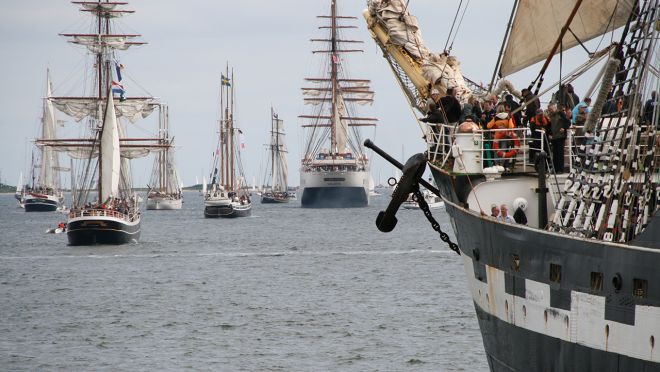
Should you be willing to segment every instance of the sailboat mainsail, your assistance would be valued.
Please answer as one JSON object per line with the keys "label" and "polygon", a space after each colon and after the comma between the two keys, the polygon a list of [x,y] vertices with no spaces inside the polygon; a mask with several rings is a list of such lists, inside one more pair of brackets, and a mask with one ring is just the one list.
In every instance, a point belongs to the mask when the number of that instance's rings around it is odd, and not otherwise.
{"label": "sailboat mainsail", "polygon": [[[537,0],[518,1],[515,17],[503,56],[500,70],[501,76],[507,76],[534,64],[547,58],[558,38],[564,25],[575,5],[575,0],[557,0],[553,1]],[[566,50],[622,26],[627,20],[634,3],[629,0],[582,0],[570,26],[571,33],[566,34],[562,40],[562,49]]]}
{"label": "sailboat mainsail", "polygon": [[100,164],[101,172],[99,182],[100,201],[105,201],[114,198],[119,197],[119,187],[121,163],[119,140],[119,134],[114,106],[113,94],[108,94],[108,98],[106,112],[101,132],[100,151],[101,157]]}

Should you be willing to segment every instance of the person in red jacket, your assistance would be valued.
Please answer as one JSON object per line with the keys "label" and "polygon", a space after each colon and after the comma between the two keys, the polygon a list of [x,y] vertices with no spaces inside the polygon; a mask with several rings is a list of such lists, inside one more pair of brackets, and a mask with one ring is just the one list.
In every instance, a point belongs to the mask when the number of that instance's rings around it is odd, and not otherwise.
{"label": "person in red jacket", "polygon": [[539,108],[536,112],[536,115],[530,119],[529,125],[532,132],[532,136],[533,140],[531,145],[530,158],[530,162],[534,163],[538,154],[541,150],[542,144],[543,142],[543,150],[549,155],[548,144],[549,139],[548,135],[550,132],[550,119],[545,114],[543,110]]}

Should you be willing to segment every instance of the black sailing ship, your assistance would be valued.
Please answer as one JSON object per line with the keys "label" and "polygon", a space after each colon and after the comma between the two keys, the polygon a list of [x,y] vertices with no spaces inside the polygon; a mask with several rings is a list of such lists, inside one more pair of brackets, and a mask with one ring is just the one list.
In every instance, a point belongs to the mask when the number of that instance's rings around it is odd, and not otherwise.
{"label": "black sailing ship", "polygon": [[76,159],[76,166],[72,166],[72,205],[69,212],[66,229],[69,245],[122,244],[138,241],[140,234],[140,220],[139,199],[132,189],[130,159],[145,156],[154,151],[159,151],[168,146],[161,143],[159,138],[126,138],[126,128],[122,118],[132,122],[146,117],[160,106],[153,97],[125,97],[121,73],[122,67],[115,52],[145,43],[132,40],[140,35],[114,33],[114,19],[134,12],[122,8],[126,3],[94,1],[73,1],[82,12],[92,17],[89,33],[69,33],[60,35],[70,38],[71,43],[86,47],[94,59],[94,75],[91,79],[93,96],[49,96],[54,107],[78,121],[83,121],[88,135],[81,138],[62,138],[38,140],[38,145],[68,154],[72,159]]}
{"label": "black sailing ship", "polygon": [[[659,371],[660,355],[655,348],[660,332],[660,229],[660,138],[657,99],[644,109],[644,100],[660,87],[658,38],[660,31],[658,0],[624,1],[562,1],[565,9],[554,13],[547,8],[562,9],[556,2],[519,0],[512,13],[512,26],[496,71],[501,78],[546,59],[524,102],[525,107],[558,83],[541,91],[545,70],[556,53],[609,32],[615,43],[589,55],[587,62],[563,78],[566,85],[595,65],[602,67],[594,82],[594,104],[583,128],[584,138],[569,136],[570,173],[556,173],[545,151],[526,136],[526,127],[517,132],[518,142],[510,147],[510,159],[497,159],[501,162],[516,159],[508,172],[496,167],[485,167],[487,143],[494,144],[496,130],[483,130],[470,124],[424,124],[427,152],[415,156],[407,162],[390,205],[376,220],[380,231],[391,231],[396,224],[396,210],[411,191],[419,195],[419,184],[433,188],[420,178],[428,164],[443,199],[458,243],[452,242],[437,223],[433,226],[462,258],[491,371]],[[482,97],[502,94],[502,88],[514,95],[519,94],[509,81],[503,79],[485,92],[465,79],[447,54],[434,55],[425,48],[407,3],[397,0],[371,0],[365,15],[371,33],[392,68],[411,106],[423,113],[431,88],[444,93],[449,87],[458,90],[458,98],[464,101],[470,96]],[[489,216],[488,206],[497,203],[526,214],[527,224],[507,223]],[[534,52],[524,49],[530,19],[557,25],[546,29],[548,41],[537,35]],[[528,151],[538,151],[536,164],[528,163]],[[615,109],[601,109],[611,103]]]}

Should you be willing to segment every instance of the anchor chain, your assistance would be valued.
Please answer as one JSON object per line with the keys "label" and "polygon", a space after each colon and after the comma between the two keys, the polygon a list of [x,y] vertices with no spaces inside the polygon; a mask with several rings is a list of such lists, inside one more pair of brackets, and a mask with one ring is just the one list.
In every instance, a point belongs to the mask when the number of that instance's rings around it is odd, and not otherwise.
{"label": "anchor chain", "polygon": [[432,215],[429,207],[420,190],[418,185],[415,185],[413,193],[414,197],[417,201],[421,209],[428,220],[431,224],[432,228],[440,234],[440,237],[443,242],[447,243],[450,249],[459,255],[461,255],[458,245],[456,243],[452,242],[448,234],[442,230],[439,223],[435,219]]}

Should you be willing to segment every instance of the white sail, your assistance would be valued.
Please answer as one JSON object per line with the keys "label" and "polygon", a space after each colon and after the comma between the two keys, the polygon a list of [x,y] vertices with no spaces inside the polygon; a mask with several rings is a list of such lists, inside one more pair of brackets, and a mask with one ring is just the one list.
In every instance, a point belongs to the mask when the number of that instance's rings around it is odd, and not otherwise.
{"label": "white sail", "polygon": [[[503,76],[507,76],[544,59],[549,55],[560,33],[575,5],[575,0],[520,0],[504,54],[500,71]],[[570,28],[580,40],[584,42],[621,26],[625,23],[632,7],[632,0],[583,0],[571,24]],[[574,47],[579,43],[569,31],[561,42],[564,50]]]}
{"label": "white sail", "polygon": [[[101,106],[101,112],[104,112],[105,103],[99,104],[98,99],[91,97],[75,97],[71,98],[65,97],[52,97],[50,100],[55,108],[67,115],[73,117],[77,122],[87,117],[98,118],[99,106]],[[125,101],[115,103],[115,110],[117,117],[125,117],[132,123],[149,116],[155,109],[159,105],[154,98],[145,98],[143,99],[129,99]]]}
{"label": "white sail", "polygon": [[206,195],[207,191],[207,183],[205,177],[205,175],[202,180],[202,194],[205,195]]}
{"label": "white sail", "polygon": [[[47,147],[41,148],[41,166],[39,176],[39,185],[46,188],[53,188],[58,185],[54,182],[53,168],[59,166],[56,157],[59,156]],[[56,120],[53,107],[48,98],[44,99],[42,118],[42,126],[41,139],[45,140],[54,139],[55,137],[56,125]],[[50,75],[47,73],[47,92],[45,97],[50,97],[52,93],[51,88]]]}
{"label": "white sail", "polygon": [[121,163],[118,125],[114,107],[114,101],[111,93],[109,93],[105,118],[103,124],[100,147],[101,151],[101,170],[100,174],[101,200],[105,201],[110,197],[118,197]]}
{"label": "white sail", "polygon": [[336,144],[337,148],[332,150],[338,153],[343,153],[347,152],[348,122],[344,119],[340,119],[340,117],[348,117],[347,112],[343,96],[339,95],[337,97],[337,109],[336,109],[334,122],[337,123],[335,130],[335,134]]}

